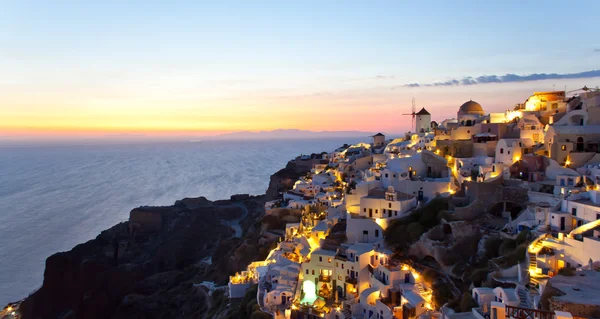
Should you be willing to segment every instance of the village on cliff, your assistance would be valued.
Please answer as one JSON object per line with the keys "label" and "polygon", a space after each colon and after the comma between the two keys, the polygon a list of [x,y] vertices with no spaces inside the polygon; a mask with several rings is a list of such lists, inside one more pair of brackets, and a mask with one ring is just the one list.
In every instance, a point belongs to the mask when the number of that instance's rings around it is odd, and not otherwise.
{"label": "village on cliff", "polygon": [[[265,206],[266,215],[277,215],[283,210],[301,215],[300,222],[287,224],[279,242],[264,261],[252,262],[245,271],[230,276],[228,291],[232,302],[245,296],[250,287],[258,285],[256,296],[260,309],[276,318],[384,319],[399,318],[488,319],[523,318],[558,319],[594,317],[600,314],[600,151],[600,90],[584,88],[574,91],[537,92],[504,113],[485,113],[483,106],[472,100],[457,107],[457,117],[436,123],[425,108],[413,113],[413,131],[400,138],[388,139],[381,133],[372,136],[372,142],[340,147],[332,152],[300,156],[293,161],[297,167],[309,168],[310,172],[298,180],[293,188]],[[456,293],[453,278],[468,276],[473,283],[456,306],[445,303],[444,295]],[[475,257],[465,257],[464,250],[475,249]]]}

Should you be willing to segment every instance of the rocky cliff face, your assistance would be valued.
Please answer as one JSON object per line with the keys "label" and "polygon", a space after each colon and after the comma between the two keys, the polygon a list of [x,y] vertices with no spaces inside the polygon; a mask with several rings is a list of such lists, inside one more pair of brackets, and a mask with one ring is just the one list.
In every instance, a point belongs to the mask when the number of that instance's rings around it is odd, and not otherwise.
{"label": "rocky cliff face", "polygon": [[302,176],[306,174],[307,170],[303,168],[297,166],[292,162],[288,162],[285,168],[281,169],[270,177],[270,181],[269,186],[266,193],[266,201],[272,200],[278,198],[280,193],[293,188],[294,183]]}
{"label": "rocky cliff face", "polygon": [[[289,166],[273,175],[266,196],[240,196],[232,198],[240,201],[227,200],[212,202],[204,198],[185,198],[168,207],[142,207],[132,210],[130,221],[113,226],[94,239],[74,247],[71,251],[54,254],[47,259],[42,287],[23,301],[20,308],[23,319],[59,318],[205,318],[211,306],[206,288],[197,284],[203,281],[213,281],[218,285],[226,284],[230,275],[245,268],[249,262],[266,257],[270,243],[261,233],[265,199],[274,199],[280,192],[289,188],[301,173]],[[240,227],[244,235],[238,236],[231,226],[232,221]]]}

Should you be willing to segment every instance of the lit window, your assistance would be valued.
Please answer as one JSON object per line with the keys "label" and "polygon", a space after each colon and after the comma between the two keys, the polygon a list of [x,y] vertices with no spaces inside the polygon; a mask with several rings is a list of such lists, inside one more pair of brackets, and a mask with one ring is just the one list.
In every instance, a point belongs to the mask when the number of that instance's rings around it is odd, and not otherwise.
{"label": "lit window", "polygon": [[565,151],[566,149],[566,145],[562,145],[561,148],[562,151]]}

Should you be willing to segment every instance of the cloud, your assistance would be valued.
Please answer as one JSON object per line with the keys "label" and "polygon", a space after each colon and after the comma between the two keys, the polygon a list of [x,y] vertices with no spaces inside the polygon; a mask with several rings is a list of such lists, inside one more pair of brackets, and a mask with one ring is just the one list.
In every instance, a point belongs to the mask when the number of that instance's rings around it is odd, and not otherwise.
{"label": "cloud", "polygon": [[377,74],[374,78],[378,80],[384,80],[393,79],[396,77],[394,76],[378,75]]}
{"label": "cloud", "polygon": [[[536,73],[528,75],[507,74],[503,75],[484,75],[476,77],[464,77],[461,79],[454,79],[443,82],[437,82],[421,84],[417,83],[411,83],[403,85],[403,87],[413,88],[416,87],[433,87],[446,86],[471,85],[493,83],[500,83],[523,82],[556,79],[575,79],[600,77],[600,70],[593,70],[576,73],[567,73],[563,74],[551,73]],[[594,51],[600,52],[600,48]]]}
{"label": "cloud", "polygon": [[593,52],[600,52],[600,49],[596,48],[597,49],[593,49]]}

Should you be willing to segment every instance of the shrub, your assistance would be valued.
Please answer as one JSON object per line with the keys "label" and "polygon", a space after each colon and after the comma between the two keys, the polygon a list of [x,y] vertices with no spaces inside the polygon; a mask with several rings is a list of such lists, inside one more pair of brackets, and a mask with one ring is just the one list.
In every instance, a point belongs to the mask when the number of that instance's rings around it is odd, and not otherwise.
{"label": "shrub", "polygon": [[523,230],[517,235],[516,240],[515,238],[517,244],[519,245],[527,242],[527,239],[529,234],[529,230]]}
{"label": "shrub", "polygon": [[502,243],[499,247],[499,255],[503,256],[506,255],[511,252],[514,251],[517,246],[516,241],[511,239],[504,239]]}
{"label": "shrub", "polygon": [[501,238],[497,237],[491,237],[486,240],[484,244],[485,249],[484,258],[487,259],[495,258],[495,257],[499,256],[499,249],[501,245],[503,242]]}
{"label": "shrub", "polygon": [[474,270],[471,275],[471,281],[472,281],[474,285],[479,286],[486,280],[489,272],[489,271],[487,267],[485,268],[479,268]]}
{"label": "shrub", "polygon": [[463,312],[471,311],[473,307],[474,308],[478,307],[478,306],[477,302],[473,299],[469,291],[467,291],[463,293],[463,294],[460,301],[460,311]]}

